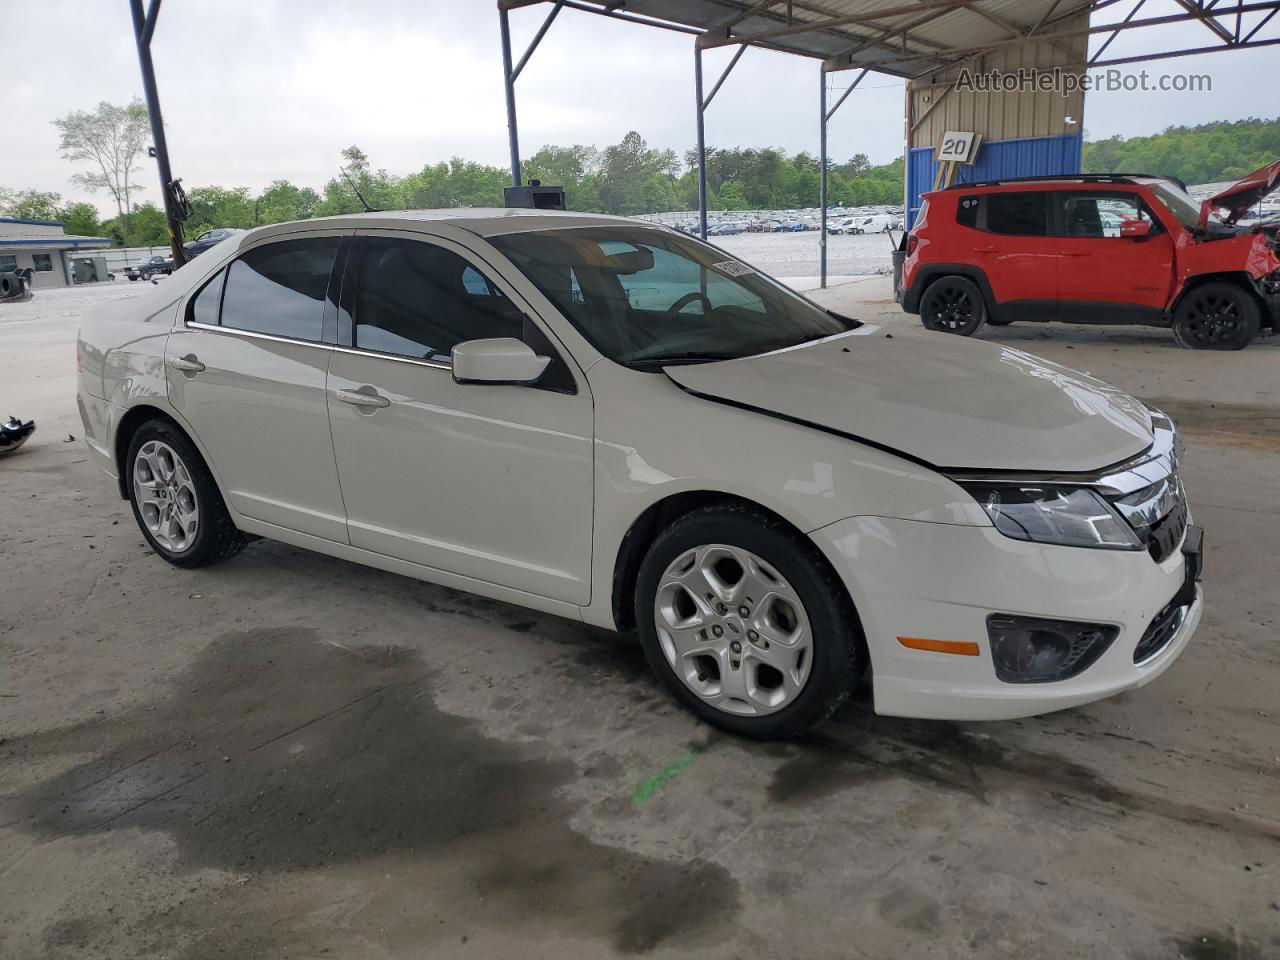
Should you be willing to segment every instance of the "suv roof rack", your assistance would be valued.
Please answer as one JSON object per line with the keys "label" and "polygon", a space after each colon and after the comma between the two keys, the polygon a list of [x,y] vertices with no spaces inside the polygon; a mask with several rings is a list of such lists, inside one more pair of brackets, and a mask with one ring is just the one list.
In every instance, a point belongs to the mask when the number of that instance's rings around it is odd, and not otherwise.
{"label": "suv roof rack", "polygon": [[945,190],[954,190],[977,187],[983,187],[1022,183],[1055,182],[1112,183],[1130,184],[1139,178],[1163,180],[1176,184],[1185,192],[1188,188],[1183,181],[1172,176],[1144,173],[1126,173],[1084,174],[1071,174],[1047,175],[984,180],[966,183],[952,183]]}

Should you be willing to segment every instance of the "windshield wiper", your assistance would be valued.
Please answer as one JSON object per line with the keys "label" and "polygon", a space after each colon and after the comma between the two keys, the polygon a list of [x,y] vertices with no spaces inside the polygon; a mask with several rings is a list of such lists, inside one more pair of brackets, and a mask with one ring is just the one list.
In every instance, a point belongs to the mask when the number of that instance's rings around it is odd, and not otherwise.
{"label": "windshield wiper", "polygon": [[624,361],[627,366],[659,366],[720,361],[738,359],[738,355],[706,351],[708,352],[679,352],[635,358]]}

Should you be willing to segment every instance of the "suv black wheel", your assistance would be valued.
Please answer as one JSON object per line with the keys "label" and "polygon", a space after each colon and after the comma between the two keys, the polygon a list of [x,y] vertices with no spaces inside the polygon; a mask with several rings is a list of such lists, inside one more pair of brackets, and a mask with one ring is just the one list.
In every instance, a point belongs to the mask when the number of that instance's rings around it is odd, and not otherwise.
{"label": "suv black wheel", "polygon": [[128,496],[139,528],[154,551],[171,564],[185,568],[205,566],[227,559],[242,550],[247,541],[245,535],[234,526],[214,479],[195,446],[185,434],[169,421],[157,419],[144,423],[132,436],[125,464]]}
{"label": "suv black wheel", "polygon": [[933,280],[925,291],[920,304],[920,312],[922,323],[927,329],[967,336],[976,333],[987,319],[987,308],[982,292],[974,282],[964,277],[951,275]]}
{"label": "suv black wheel", "polygon": [[1261,319],[1258,304],[1245,290],[1229,282],[1213,281],[1197,286],[1184,295],[1175,310],[1172,324],[1175,341],[1182,347],[1195,349],[1238,350],[1248,345],[1258,333]]}
{"label": "suv black wheel", "polygon": [[654,541],[641,565],[635,591],[636,620],[647,661],[674,697],[702,720],[734,734],[763,739],[797,737],[823,720],[847,699],[866,659],[859,621],[842,583],[812,544],[776,518],[742,503],[702,507],[677,520]]}

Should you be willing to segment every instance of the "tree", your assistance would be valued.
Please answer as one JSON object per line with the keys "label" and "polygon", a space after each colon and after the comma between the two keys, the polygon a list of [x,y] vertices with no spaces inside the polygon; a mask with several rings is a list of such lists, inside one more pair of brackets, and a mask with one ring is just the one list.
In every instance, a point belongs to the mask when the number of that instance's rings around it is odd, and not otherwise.
{"label": "tree", "polygon": [[0,189],[0,214],[21,219],[48,220],[59,220],[61,213],[61,197],[58,193],[29,190],[11,192]]}
{"label": "tree", "polygon": [[308,187],[300,188],[283,179],[277,179],[265,190],[261,193],[256,202],[256,223],[268,224],[309,218],[313,216],[321,198],[316,191]]}
{"label": "tree", "polygon": [[76,111],[52,122],[61,134],[60,147],[64,159],[88,163],[89,169],[75,173],[70,180],[92,193],[104,188],[115,200],[119,218],[126,222],[132,209],[132,195],[143,188],[132,182],[132,175],[142,169],[136,164],[149,132],[149,120],[147,112],[141,101],[136,98],[123,107],[101,101],[93,112]]}
{"label": "tree", "polygon": [[82,236],[101,236],[102,225],[99,221],[99,214],[97,208],[92,204],[85,202],[77,202],[68,205],[62,210],[61,217],[65,232],[69,235]]}
{"label": "tree", "polygon": [[154,204],[147,202],[135,206],[127,222],[123,217],[117,217],[102,224],[101,228],[106,236],[110,236],[118,246],[169,246],[166,214]]}

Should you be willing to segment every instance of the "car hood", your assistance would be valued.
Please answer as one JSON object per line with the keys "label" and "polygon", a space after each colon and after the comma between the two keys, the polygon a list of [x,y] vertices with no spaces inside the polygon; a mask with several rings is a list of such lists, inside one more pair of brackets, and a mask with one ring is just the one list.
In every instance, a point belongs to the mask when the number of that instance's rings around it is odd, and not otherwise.
{"label": "car hood", "polygon": [[738,360],[664,367],[665,375],[690,393],[845,435],[938,467],[998,470],[1069,472],[1098,470],[1139,454],[1153,442],[1149,412],[1142,403],[1091,377],[1015,349],[941,334],[890,334],[866,324],[855,331],[796,347]]}
{"label": "car hood", "polygon": [[1213,209],[1225,209],[1229,212],[1224,222],[1233,223],[1248,212],[1257,203],[1280,187],[1280,159],[1254,171],[1238,182],[1209,198],[1206,202]]}

